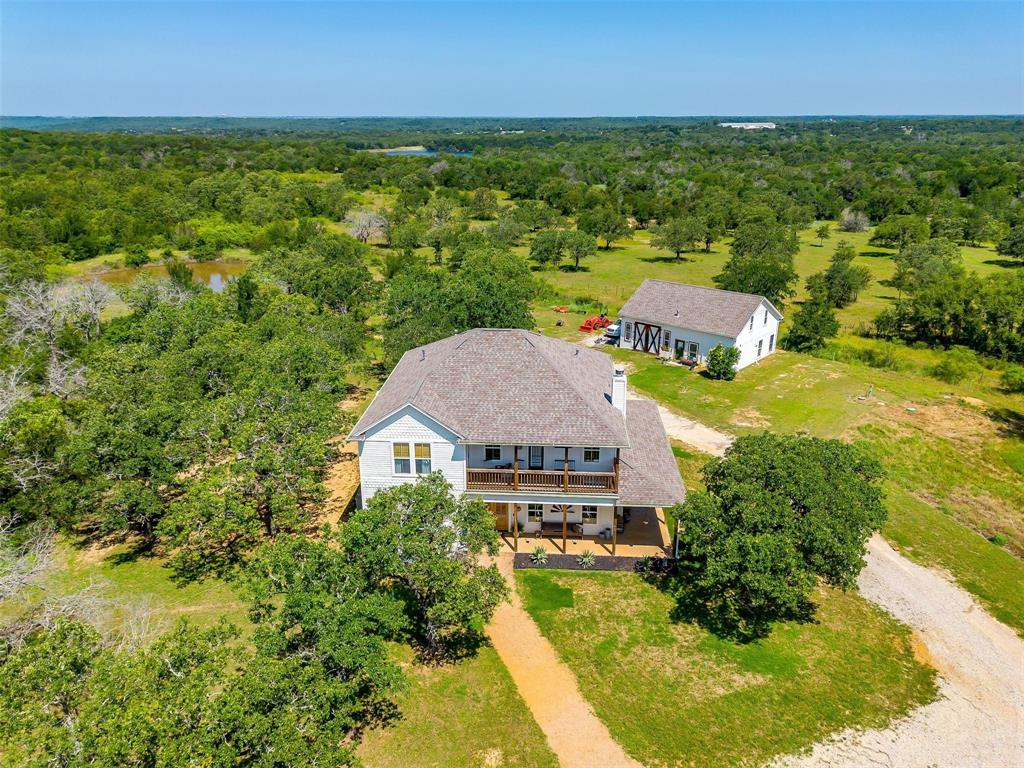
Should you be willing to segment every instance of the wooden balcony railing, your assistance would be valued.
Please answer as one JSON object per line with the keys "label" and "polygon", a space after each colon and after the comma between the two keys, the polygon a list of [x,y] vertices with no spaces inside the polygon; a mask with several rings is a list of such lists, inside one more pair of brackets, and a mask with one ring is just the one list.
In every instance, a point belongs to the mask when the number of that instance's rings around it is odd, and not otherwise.
{"label": "wooden balcony railing", "polygon": [[613,494],[617,492],[617,472],[589,472],[565,470],[556,471],[544,470],[521,470],[520,469],[466,469],[467,490],[487,491],[534,491],[577,492],[601,494]]}

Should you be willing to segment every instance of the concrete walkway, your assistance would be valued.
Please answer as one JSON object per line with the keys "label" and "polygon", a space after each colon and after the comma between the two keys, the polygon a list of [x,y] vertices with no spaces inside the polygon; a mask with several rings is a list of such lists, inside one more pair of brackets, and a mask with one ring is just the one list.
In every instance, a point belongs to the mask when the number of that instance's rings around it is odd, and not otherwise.
{"label": "concrete walkway", "polygon": [[574,675],[558,657],[556,652],[524,609],[514,587],[512,554],[503,554],[498,557],[498,566],[511,588],[510,601],[499,606],[487,631],[488,636],[509,672],[529,710],[544,733],[551,748],[564,768],[639,768],[640,764],[628,757],[581,695]]}

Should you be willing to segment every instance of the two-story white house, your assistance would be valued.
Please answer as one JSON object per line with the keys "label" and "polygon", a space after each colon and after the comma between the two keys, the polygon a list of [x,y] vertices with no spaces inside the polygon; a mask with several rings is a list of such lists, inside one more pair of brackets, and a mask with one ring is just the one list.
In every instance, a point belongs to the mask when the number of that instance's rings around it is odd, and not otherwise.
{"label": "two-story white house", "polygon": [[682,502],[686,493],[654,402],[627,398],[627,376],[606,354],[522,329],[474,329],[406,352],[349,436],[358,443],[361,503],[365,505],[376,492],[439,470],[457,492],[481,498],[488,504],[499,530],[527,534],[569,529],[576,534],[614,540],[626,507],[663,507]]}
{"label": "two-story white house", "polygon": [[709,350],[717,345],[738,347],[741,353],[737,366],[739,370],[773,353],[777,345],[781,313],[763,296],[722,290],[648,278],[640,285],[619,312],[619,346],[655,354],[672,359],[704,361]]}

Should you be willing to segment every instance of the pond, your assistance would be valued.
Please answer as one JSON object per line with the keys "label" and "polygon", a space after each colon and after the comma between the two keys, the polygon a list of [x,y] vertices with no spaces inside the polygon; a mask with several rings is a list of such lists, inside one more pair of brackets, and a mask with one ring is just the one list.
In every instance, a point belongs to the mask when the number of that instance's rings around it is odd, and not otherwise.
{"label": "pond", "polygon": [[[218,293],[223,291],[230,279],[246,272],[250,267],[249,262],[233,260],[215,260],[206,262],[187,262],[193,273],[194,278]],[[125,285],[131,283],[135,278],[144,273],[157,277],[167,277],[167,269],[161,264],[150,264],[141,267],[116,269],[96,274],[99,279],[111,285]]]}
{"label": "pond", "polygon": [[396,149],[383,150],[383,154],[392,155],[437,156],[435,155],[445,154],[462,157],[473,157],[472,151],[442,151],[433,149],[421,148],[396,148]]}

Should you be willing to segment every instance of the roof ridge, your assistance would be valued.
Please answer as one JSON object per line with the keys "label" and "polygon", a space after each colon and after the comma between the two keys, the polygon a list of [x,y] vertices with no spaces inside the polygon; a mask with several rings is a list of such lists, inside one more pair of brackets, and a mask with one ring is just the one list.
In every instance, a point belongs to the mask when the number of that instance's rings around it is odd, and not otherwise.
{"label": "roof ridge", "polygon": [[658,278],[653,278],[647,277],[644,282],[657,282],[700,289],[741,296],[746,296],[769,300],[763,295],[740,291],[735,291],[709,286],[705,286],[689,283],[684,283]]}
{"label": "roof ridge", "polygon": [[[545,360],[550,366],[554,367],[561,380],[567,380],[575,393],[588,409],[607,426],[614,430],[618,425],[610,422],[608,418],[618,414],[623,423],[623,429],[626,433],[628,442],[628,433],[624,414],[609,403],[610,408],[615,411],[615,415],[606,410],[600,411],[593,406],[587,397],[585,392],[580,390],[574,377],[566,377],[544,354]],[[592,349],[585,348],[579,345],[575,345],[574,356],[579,356],[583,354],[592,354],[596,360],[598,355],[611,360],[610,356]],[[549,341],[561,341],[549,338],[540,336]],[[611,369],[614,373],[614,361]]]}

